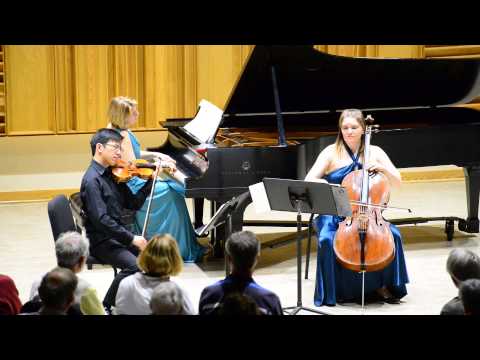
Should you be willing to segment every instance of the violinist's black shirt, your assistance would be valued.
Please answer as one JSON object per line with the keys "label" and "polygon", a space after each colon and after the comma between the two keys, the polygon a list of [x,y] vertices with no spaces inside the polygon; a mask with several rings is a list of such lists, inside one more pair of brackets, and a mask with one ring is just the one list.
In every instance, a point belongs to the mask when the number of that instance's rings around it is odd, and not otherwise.
{"label": "violinist's black shirt", "polygon": [[133,241],[134,234],[125,227],[121,221],[122,215],[126,209],[137,210],[141,208],[145,200],[148,196],[152,185],[152,180],[148,181],[142,189],[133,195],[128,187],[125,183],[116,183],[111,172],[111,168],[105,168],[93,159],[90,165],[83,177],[80,190],[83,207],[86,217],[85,228],[92,247],[109,239],[114,239],[127,246]]}

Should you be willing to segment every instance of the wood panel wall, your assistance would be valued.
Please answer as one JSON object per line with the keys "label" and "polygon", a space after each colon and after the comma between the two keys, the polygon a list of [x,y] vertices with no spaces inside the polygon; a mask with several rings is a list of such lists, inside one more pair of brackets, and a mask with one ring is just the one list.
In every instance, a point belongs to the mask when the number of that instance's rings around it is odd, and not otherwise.
{"label": "wood panel wall", "polygon": [[56,129],[55,124],[55,113],[54,58],[54,46],[5,46],[6,107],[8,116],[6,122],[8,135],[37,134],[54,134]]}
{"label": "wood panel wall", "polygon": [[[70,134],[92,132],[106,124],[106,114],[108,103],[113,96],[124,95],[138,99],[140,115],[137,130],[161,129],[159,122],[168,118],[193,117],[199,102],[203,97],[223,109],[253,46],[249,45],[177,45],[160,46],[148,45],[56,45],[9,45],[0,47],[0,135]],[[462,57],[480,57],[480,46],[450,45],[446,46],[420,45],[316,45],[316,49],[337,55],[367,57],[413,58]],[[475,102],[480,109],[480,98]]]}
{"label": "wood panel wall", "polygon": [[[10,135],[62,134],[91,132],[106,125],[106,114],[109,101],[113,96],[124,95],[138,99],[140,113],[137,130],[161,129],[159,122],[169,118],[194,116],[200,99],[205,98],[219,107],[223,106],[253,46],[205,46],[183,45],[176,46],[126,45],[68,45],[62,46],[40,45],[33,46],[10,45],[0,48],[0,133]],[[2,98],[3,56],[6,60],[5,65],[6,83],[5,96]],[[3,105],[9,118],[1,117]]]}
{"label": "wood panel wall", "polygon": [[4,46],[0,44],[0,136],[4,135],[6,131],[6,125],[5,118],[6,120],[5,91],[5,80],[4,67],[5,69],[4,62]]}

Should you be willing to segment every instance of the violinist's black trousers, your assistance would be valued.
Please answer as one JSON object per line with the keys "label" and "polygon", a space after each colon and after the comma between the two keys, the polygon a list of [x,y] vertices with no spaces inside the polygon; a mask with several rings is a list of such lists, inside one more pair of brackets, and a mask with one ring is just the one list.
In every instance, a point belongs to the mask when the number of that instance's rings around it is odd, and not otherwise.
{"label": "violinist's black trousers", "polygon": [[137,264],[138,249],[132,245],[128,247],[113,239],[111,239],[103,242],[90,249],[91,254],[103,262],[113,266],[121,270],[113,280],[107,292],[103,301],[104,306],[109,309],[113,306],[115,306],[115,300],[119,285],[122,279],[139,271]]}

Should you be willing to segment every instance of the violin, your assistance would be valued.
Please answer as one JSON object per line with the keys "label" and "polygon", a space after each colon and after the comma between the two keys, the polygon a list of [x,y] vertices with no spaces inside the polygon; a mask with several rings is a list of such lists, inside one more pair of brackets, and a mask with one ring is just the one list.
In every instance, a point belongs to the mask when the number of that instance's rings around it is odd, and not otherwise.
{"label": "violin", "polygon": [[136,176],[146,180],[150,179],[153,175],[156,168],[155,164],[148,163],[147,161],[142,159],[138,159],[133,162],[127,162],[121,159],[119,159],[114,167],[112,167],[112,173],[115,179],[118,183],[127,182],[132,178]]}
{"label": "violin", "polygon": [[[382,270],[394,259],[395,251],[395,245],[389,222],[382,217],[382,210],[386,208],[390,197],[390,184],[386,176],[378,172],[371,173],[365,168],[354,171],[347,175],[342,182],[342,186],[346,189],[349,198],[352,204],[352,215],[340,223],[334,239],[334,251],[339,262],[342,266],[353,271],[368,272]],[[363,158],[365,163],[368,161],[370,152],[370,140],[372,131],[379,127],[370,125],[373,121],[370,115],[366,117],[367,124],[365,132],[365,142]]]}
{"label": "violin", "polygon": [[[132,178],[136,176],[146,180],[153,178],[153,182],[150,193],[146,214],[142,233],[142,237],[145,237],[146,231],[148,224],[152,200],[156,182],[158,175],[158,171],[155,171],[159,165],[150,163],[146,160],[142,159],[137,159],[133,162],[127,162],[121,159],[119,159],[114,167],[112,167],[112,174],[118,183],[127,182]],[[170,174],[174,171],[167,165],[162,165],[160,168],[164,171]]]}

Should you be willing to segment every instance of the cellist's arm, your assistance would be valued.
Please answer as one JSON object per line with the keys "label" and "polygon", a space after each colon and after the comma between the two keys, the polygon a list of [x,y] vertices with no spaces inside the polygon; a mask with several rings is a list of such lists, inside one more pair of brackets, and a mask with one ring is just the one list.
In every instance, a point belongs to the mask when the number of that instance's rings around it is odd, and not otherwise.
{"label": "cellist's arm", "polygon": [[390,182],[393,187],[400,187],[402,181],[400,172],[398,170],[391,161],[386,153],[379,147],[375,145],[375,154],[374,159],[377,161],[371,163],[369,167],[369,171],[377,171],[383,173],[388,178]]}
{"label": "cellist's arm", "polygon": [[332,151],[334,151],[334,145],[330,145],[324,149],[319,155],[316,160],[314,164],[306,176],[305,181],[326,182],[324,179],[322,179],[326,172],[329,167],[332,157]]}

